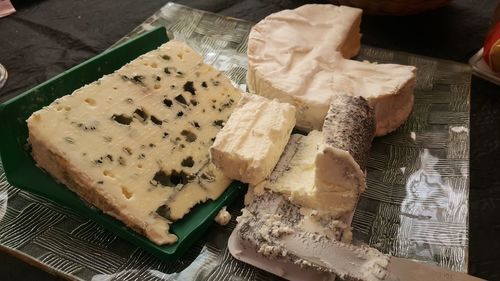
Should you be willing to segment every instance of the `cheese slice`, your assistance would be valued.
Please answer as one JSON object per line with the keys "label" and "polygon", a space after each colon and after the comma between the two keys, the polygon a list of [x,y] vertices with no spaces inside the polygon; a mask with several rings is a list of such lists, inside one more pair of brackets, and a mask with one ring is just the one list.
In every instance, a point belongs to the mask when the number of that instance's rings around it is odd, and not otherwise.
{"label": "cheese slice", "polygon": [[271,100],[254,94],[244,94],[237,107],[222,130],[218,133],[215,141],[210,150],[212,162],[222,170],[227,177],[251,184],[258,184],[271,174],[289,138],[295,123],[295,108],[287,103],[281,103],[276,100]]}
{"label": "cheese slice", "polygon": [[202,57],[184,43],[173,41],[139,57],[115,72],[77,90],[71,94],[58,99],[48,106],[36,112],[27,120],[34,159],[38,165],[83,198],[158,244],[169,244],[176,241],[176,235],[169,233],[169,226],[174,220],[182,218],[195,204],[219,197],[231,181],[209,162],[209,147],[228,118],[240,97],[240,91],[231,85],[230,80],[213,68],[203,63]]}
{"label": "cheese slice", "polygon": [[247,84],[251,92],[295,105],[297,109],[297,127],[307,130],[321,130],[330,103],[339,95],[364,96],[375,110],[377,125],[376,135],[383,135],[396,129],[406,120],[413,106],[413,89],[415,81],[415,67],[392,64],[378,64],[347,60],[358,53],[360,44],[359,26],[361,15],[360,9],[341,6],[312,4],[300,7],[294,10],[286,10],[270,15],[253,27],[249,35],[248,48],[248,63]]}

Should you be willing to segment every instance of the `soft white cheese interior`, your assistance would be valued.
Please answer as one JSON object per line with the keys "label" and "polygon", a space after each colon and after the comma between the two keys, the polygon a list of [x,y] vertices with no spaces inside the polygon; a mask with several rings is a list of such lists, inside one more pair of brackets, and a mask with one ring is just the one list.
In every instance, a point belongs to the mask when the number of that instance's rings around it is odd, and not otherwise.
{"label": "soft white cheese interior", "polygon": [[218,133],[215,141],[210,150],[212,161],[227,177],[251,184],[258,184],[264,180],[270,175],[287,143],[295,123],[295,108],[287,103],[283,103],[252,94],[244,94],[238,105],[222,130]]}
{"label": "soft white cheese interior", "polygon": [[[322,132],[313,130],[306,136],[300,137],[297,142],[297,146],[286,167],[279,177],[264,182],[252,188],[251,191],[261,194],[264,188],[286,195],[295,204],[331,215],[338,218],[352,211],[359,193],[357,186],[351,186],[349,181],[344,181],[345,177],[339,177],[337,181],[330,181],[332,177],[330,168],[335,168],[330,161],[350,161],[350,159],[341,158],[333,159],[329,156],[325,160],[324,143],[324,138]],[[343,163],[333,163],[336,165],[343,165]]]}
{"label": "soft white cheese interior", "polygon": [[305,5],[294,10],[286,10],[270,15],[253,27],[249,36],[248,49],[249,66],[247,80],[250,91],[263,96],[291,103],[297,107],[297,126],[307,130],[320,130],[332,99],[339,95],[364,96],[375,109],[377,124],[376,135],[383,135],[394,130],[406,120],[413,106],[413,88],[415,81],[415,67],[392,64],[377,64],[355,61],[346,59],[358,54],[360,38],[359,29],[361,10],[344,6],[324,5]]}
{"label": "soft white cheese interior", "polygon": [[29,139],[33,148],[33,155],[38,165],[69,187],[85,199],[145,235],[157,244],[173,243],[177,238],[168,231],[170,222],[183,217],[196,203],[217,198],[231,182],[209,162],[209,148],[218,132],[227,120],[240,96],[239,92],[224,75],[208,65],[203,64],[202,57],[182,42],[172,41],[136,59],[115,72],[77,90],[73,94],[60,98],[48,106],[36,112],[28,119]]}
{"label": "soft white cheese interior", "polygon": [[323,140],[323,136],[321,132],[317,131],[311,131],[308,135],[300,138],[295,152],[281,175],[275,179],[272,179],[256,187],[257,191],[260,187],[264,187],[273,191],[284,194],[291,198],[292,201],[304,206],[320,208],[321,206],[317,205],[312,195],[315,181],[315,173],[316,169],[315,164],[316,155],[318,154],[320,146]]}
{"label": "soft white cheese interior", "polygon": [[358,200],[360,193],[364,191],[365,181],[365,177],[364,172],[359,169],[359,165],[355,162],[350,154],[343,150],[322,145],[323,146],[319,153],[316,155],[315,162],[316,171],[315,176],[315,182],[313,190],[313,199],[318,205],[322,206],[322,210],[335,215],[342,215],[348,213],[353,212]]}

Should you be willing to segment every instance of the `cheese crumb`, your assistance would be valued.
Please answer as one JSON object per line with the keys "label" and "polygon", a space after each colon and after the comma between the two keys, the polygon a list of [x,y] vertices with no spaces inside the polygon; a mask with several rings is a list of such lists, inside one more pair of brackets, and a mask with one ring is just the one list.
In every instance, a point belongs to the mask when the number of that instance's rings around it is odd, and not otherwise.
{"label": "cheese crumb", "polygon": [[226,210],[226,206],[224,206],[219,212],[214,219],[218,224],[223,226],[228,224],[231,219],[231,214]]}
{"label": "cheese crumb", "polygon": [[415,141],[416,139],[416,133],[415,132],[411,132],[410,135],[411,139]]}

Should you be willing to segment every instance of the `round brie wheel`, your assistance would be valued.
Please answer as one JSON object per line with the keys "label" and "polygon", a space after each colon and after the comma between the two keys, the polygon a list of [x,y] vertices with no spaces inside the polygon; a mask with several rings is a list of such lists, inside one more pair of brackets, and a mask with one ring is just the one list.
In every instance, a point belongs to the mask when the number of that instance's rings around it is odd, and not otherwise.
{"label": "round brie wheel", "polygon": [[374,109],[376,117],[376,135],[380,136],[395,130],[406,121],[413,107],[413,90],[415,82],[415,67],[392,64],[379,64],[350,60],[360,50],[360,38],[359,27],[362,13],[360,9],[343,6],[310,4],[302,6],[294,10],[286,10],[270,15],[253,27],[249,35],[248,48],[248,63],[247,84],[250,92],[296,105],[297,127],[305,131],[321,129],[330,104],[338,95],[363,96]]}

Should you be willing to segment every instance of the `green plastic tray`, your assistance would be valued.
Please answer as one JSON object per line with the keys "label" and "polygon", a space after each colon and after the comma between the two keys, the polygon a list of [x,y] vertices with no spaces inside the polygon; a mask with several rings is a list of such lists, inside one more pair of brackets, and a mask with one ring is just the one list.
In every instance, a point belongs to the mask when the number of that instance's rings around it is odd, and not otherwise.
{"label": "green plastic tray", "polygon": [[164,246],[158,246],[139,234],[130,229],[119,221],[105,214],[82,200],[74,193],[38,168],[31,156],[27,142],[28,130],[25,120],[34,112],[49,104],[54,100],[98,79],[102,76],[113,72],[137,57],[151,50],[155,49],[168,40],[165,29],[161,27],[146,33],[101,54],[47,81],[0,105],[0,153],[6,176],[9,183],[16,187],[45,197],[59,204],[69,207],[79,214],[94,220],[112,232],[161,258],[171,260],[180,257],[203,233],[212,223],[214,217],[220,208],[227,205],[244,192],[245,185],[234,181],[230,186],[217,200],[198,205],[184,218],[172,225],[172,230],[179,238],[175,244]]}

